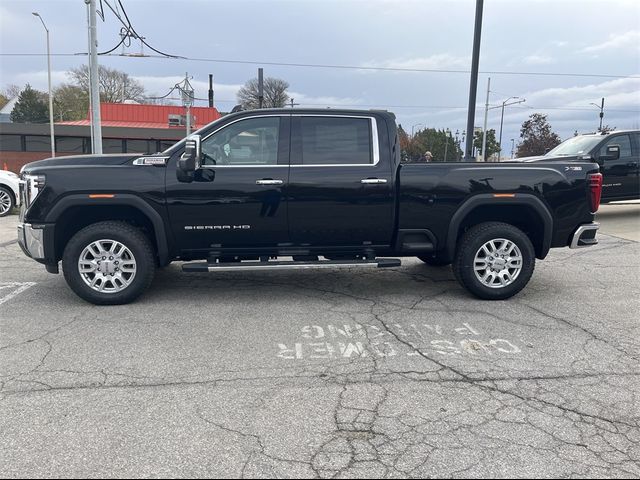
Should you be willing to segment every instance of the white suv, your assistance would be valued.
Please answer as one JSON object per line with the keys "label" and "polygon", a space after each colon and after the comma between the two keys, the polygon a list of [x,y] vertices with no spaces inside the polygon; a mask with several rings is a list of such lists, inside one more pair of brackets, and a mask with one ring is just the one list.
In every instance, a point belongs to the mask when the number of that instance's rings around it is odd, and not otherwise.
{"label": "white suv", "polygon": [[2,170],[0,170],[0,218],[8,215],[15,206],[19,206],[20,199],[19,194],[19,176],[13,172]]}

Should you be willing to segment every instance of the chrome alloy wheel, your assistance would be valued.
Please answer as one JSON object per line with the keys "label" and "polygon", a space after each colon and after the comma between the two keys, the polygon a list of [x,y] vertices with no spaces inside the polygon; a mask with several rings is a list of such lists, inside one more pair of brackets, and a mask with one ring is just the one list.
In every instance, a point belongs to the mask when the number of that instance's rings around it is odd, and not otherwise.
{"label": "chrome alloy wheel", "polygon": [[0,189],[0,215],[7,213],[11,207],[12,201],[10,197],[10,195],[7,191]]}
{"label": "chrome alloy wheel", "polygon": [[522,270],[523,262],[523,258],[520,250],[513,241],[502,238],[498,238],[489,241],[482,245],[476,253],[474,260],[474,267],[475,275],[482,284],[490,288],[503,288],[513,283],[517,278]]}
{"label": "chrome alloy wheel", "polygon": [[95,291],[103,293],[117,293],[127,288],[135,278],[137,269],[136,260],[129,248],[117,241],[108,239],[102,239],[93,242],[83,249],[78,261],[78,270],[84,282]]}

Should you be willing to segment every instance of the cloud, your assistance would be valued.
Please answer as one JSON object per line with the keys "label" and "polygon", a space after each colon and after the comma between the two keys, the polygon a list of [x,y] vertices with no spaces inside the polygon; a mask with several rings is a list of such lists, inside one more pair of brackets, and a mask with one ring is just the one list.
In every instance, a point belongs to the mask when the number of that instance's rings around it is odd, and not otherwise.
{"label": "cloud", "polygon": [[455,69],[468,68],[471,61],[469,56],[455,56],[448,53],[442,53],[424,57],[402,58],[393,59],[382,61],[372,61],[361,64],[364,67],[378,67],[404,69]]}
{"label": "cloud", "polygon": [[523,63],[530,65],[546,65],[556,63],[556,60],[552,57],[545,55],[533,54],[523,58]]}
{"label": "cloud", "polygon": [[629,48],[633,50],[637,50],[640,49],[640,30],[632,30],[621,34],[610,34],[608,40],[601,43],[586,47],[579,51],[583,53],[598,53],[613,49],[625,49]]}
{"label": "cloud", "polygon": [[[12,84],[18,85],[22,89],[27,83],[34,89],[46,92],[48,89],[48,75],[47,70],[41,70],[39,71],[33,71],[16,74],[3,79],[5,85]],[[52,89],[62,83],[68,82],[70,80],[66,71],[62,71],[52,70],[51,74],[52,82]],[[42,57],[44,62],[46,62],[46,57]]]}
{"label": "cloud", "polygon": [[289,91],[289,96],[294,99],[294,102],[300,106],[319,107],[345,107],[343,108],[355,107],[363,102],[359,99],[348,97],[324,96],[313,96],[297,92]]}
{"label": "cloud", "polygon": [[631,78],[627,77],[584,86],[578,86],[562,88],[557,87],[527,92],[519,95],[527,99],[527,105],[540,105],[554,107],[583,107],[588,108],[591,102],[598,102],[600,98],[605,97],[605,108],[613,108],[629,110],[640,110],[640,78]]}

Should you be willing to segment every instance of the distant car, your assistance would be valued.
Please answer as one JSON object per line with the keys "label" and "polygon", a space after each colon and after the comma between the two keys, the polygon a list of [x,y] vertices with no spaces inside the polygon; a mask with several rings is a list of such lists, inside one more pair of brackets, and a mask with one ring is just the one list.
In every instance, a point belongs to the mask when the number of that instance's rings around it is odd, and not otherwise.
{"label": "distant car", "polygon": [[603,175],[602,203],[614,201],[640,199],[640,131],[635,130],[615,131],[604,134],[590,134],[571,137],[542,156],[518,158],[514,161],[530,162],[543,161],[592,160],[600,164],[600,170]]}
{"label": "distant car", "polygon": [[14,207],[19,206],[19,176],[12,172],[3,170],[0,170],[0,217],[3,217],[9,214]]}

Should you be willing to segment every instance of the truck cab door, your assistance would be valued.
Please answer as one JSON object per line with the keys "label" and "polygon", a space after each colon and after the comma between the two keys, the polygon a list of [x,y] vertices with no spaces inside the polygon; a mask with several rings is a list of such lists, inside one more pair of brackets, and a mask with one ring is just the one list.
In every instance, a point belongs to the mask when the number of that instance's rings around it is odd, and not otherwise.
{"label": "truck cab door", "polygon": [[290,175],[288,189],[289,227],[291,242],[299,247],[349,247],[386,246],[390,245],[393,234],[394,180],[388,151],[381,152],[379,137],[387,132],[381,127],[375,116],[357,115],[293,114],[292,119],[292,146]]}
{"label": "truck cab door", "polygon": [[232,254],[243,249],[254,251],[275,251],[278,245],[288,241],[287,204],[283,194],[288,182],[289,143],[290,115],[271,115],[244,117],[226,124],[212,132],[201,135],[201,162],[193,175],[193,181],[187,182],[178,179],[177,162],[182,152],[178,151],[171,159],[167,170],[166,193],[168,212],[175,240],[184,257],[198,258],[219,251]]}
{"label": "truck cab door", "polygon": [[[603,199],[614,199],[638,196],[639,185],[638,181],[639,153],[637,147],[634,143],[630,134],[627,133],[621,134],[611,136],[600,148],[598,154],[603,175],[603,188],[602,195]],[[620,153],[619,158],[615,159],[607,158],[607,146],[617,145],[620,149]]]}

